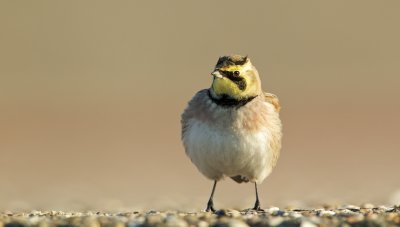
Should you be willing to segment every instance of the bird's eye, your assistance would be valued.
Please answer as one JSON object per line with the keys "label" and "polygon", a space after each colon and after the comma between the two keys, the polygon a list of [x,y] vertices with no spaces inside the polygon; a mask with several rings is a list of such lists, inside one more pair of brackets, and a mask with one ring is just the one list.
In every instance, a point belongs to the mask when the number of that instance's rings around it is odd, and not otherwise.
{"label": "bird's eye", "polygon": [[237,76],[241,75],[240,74],[240,72],[238,71],[234,71],[234,75]]}

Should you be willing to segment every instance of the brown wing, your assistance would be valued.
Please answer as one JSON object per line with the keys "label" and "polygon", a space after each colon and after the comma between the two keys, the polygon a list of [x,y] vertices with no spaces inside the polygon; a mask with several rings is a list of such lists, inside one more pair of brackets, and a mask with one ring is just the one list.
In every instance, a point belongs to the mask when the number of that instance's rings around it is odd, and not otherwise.
{"label": "brown wing", "polygon": [[264,92],[265,100],[266,101],[272,104],[275,108],[277,112],[279,112],[281,108],[280,103],[279,105],[279,100],[277,96],[271,93]]}
{"label": "brown wing", "polygon": [[[282,135],[281,130],[281,124],[279,119],[279,130],[275,133],[272,134],[273,139],[272,140],[270,145],[273,151],[272,164],[273,168],[276,164],[280,154],[281,144],[281,139]],[[279,114],[281,107],[279,103],[279,100],[277,96],[273,94],[264,92],[265,100],[267,102],[271,103]]]}

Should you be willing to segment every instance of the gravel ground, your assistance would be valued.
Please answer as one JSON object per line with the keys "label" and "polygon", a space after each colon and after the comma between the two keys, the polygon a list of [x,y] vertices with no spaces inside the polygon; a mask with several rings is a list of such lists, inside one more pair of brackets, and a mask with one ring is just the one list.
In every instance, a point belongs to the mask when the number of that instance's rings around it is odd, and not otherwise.
{"label": "gravel ground", "polygon": [[96,212],[73,212],[51,211],[34,211],[27,213],[0,212],[0,227],[10,227],[35,226],[39,227],[56,226],[62,227],[83,226],[95,227],[106,226],[130,227],[139,226],[176,226],[180,227],[191,226],[233,226],[237,227],[248,226],[299,226],[303,227],[326,226],[400,226],[400,206],[389,207],[367,204],[360,207],[351,205],[336,207],[332,207],[326,206],[322,209],[299,209],[291,208],[281,209],[277,207],[272,207],[260,212],[249,210],[240,211],[234,210],[218,210],[215,214],[203,212],[192,213],[173,211],[161,211],[110,213]]}

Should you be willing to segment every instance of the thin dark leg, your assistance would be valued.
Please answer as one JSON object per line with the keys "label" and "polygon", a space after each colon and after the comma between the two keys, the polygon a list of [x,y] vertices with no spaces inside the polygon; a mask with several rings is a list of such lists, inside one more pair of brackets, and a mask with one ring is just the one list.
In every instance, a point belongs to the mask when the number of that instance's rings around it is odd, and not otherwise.
{"label": "thin dark leg", "polygon": [[255,183],[256,200],[253,210],[259,211],[263,209],[260,208],[259,196],[258,195],[257,183]]}
{"label": "thin dark leg", "polygon": [[216,186],[217,182],[215,179],[211,194],[209,200],[207,204],[206,212],[213,211],[211,212],[215,212],[216,211],[214,207],[213,200],[214,193]]}

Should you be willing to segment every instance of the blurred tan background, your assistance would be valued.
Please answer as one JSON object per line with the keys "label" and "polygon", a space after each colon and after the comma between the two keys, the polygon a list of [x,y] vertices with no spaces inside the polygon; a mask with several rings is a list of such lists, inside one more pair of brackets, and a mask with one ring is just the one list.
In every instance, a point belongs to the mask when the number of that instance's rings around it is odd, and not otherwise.
{"label": "blurred tan background", "polygon": [[[379,204],[400,203],[399,161],[400,157],[400,28],[400,1],[162,1],[2,1],[0,7],[0,210],[45,209],[172,209],[203,210],[213,184],[199,173],[186,157],[180,141],[180,115],[187,102],[195,92],[210,85],[210,73],[219,56],[233,53],[248,54],[261,74],[264,89],[278,95],[283,106],[284,140],[281,158],[276,169],[260,188],[262,203],[265,207],[308,204],[373,202]],[[254,201],[253,184],[237,184],[227,179],[218,185],[215,201],[217,207],[250,207]]]}

